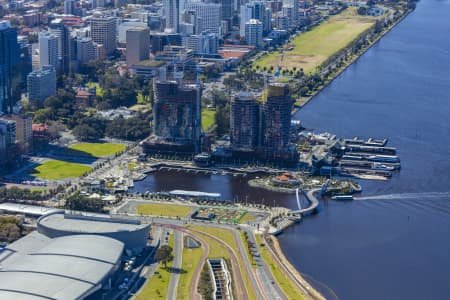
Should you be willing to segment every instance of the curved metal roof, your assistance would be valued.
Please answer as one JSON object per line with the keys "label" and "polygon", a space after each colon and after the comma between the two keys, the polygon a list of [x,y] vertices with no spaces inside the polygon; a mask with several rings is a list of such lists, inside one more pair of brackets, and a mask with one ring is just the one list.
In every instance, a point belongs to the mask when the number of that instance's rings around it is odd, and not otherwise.
{"label": "curved metal roof", "polygon": [[95,235],[74,235],[51,239],[47,245],[37,244],[35,249],[28,248],[26,253],[21,255],[20,259],[15,259],[10,263],[0,264],[0,299],[4,300],[15,299],[78,299],[94,291],[113,270],[115,266],[120,260],[124,247],[123,243],[111,238]]}

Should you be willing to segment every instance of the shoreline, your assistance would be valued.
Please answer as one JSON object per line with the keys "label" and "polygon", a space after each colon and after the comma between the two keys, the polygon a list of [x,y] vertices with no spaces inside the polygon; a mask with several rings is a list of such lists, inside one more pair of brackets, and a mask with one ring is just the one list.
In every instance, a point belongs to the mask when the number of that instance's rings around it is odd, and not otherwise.
{"label": "shoreline", "polygon": [[289,261],[285,256],[282,250],[277,238],[271,235],[268,236],[268,241],[262,234],[262,239],[273,253],[274,256],[278,261],[282,267],[286,270],[288,274],[291,278],[295,282],[302,287],[302,290],[305,294],[305,296],[308,296],[313,299],[318,300],[325,300],[326,298],[306,280],[305,280],[301,274]]}
{"label": "shoreline", "polygon": [[361,53],[354,56],[348,63],[343,66],[333,75],[331,79],[327,81],[327,82],[311,95],[305,98],[305,101],[300,105],[294,108],[292,112],[293,117],[295,115],[318,95],[336,79],[348,68],[356,62],[370,49],[375,45],[388,33],[393,29],[410,14],[413,10],[408,10],[396,21],[388,28],[386,29],[377,36],[374,41],[369,44],[369,45],[362,49]]}
{"label": "shoreline", "polygon": [[[296,115],[299,111],[309,103],[336,79],[346,70],[352,65],[360,59],[365,53],[375,45],[388,33],[404,20],[413,10],[408,10],[396,21],[392,25],[377,36],[374,41],[364,48],[360,54],[355,55],[347,64],[343,66],[334,74],[332,78],[310,96],[299,106],[294,108],[292,115]],[[305,287],[313,298],[318,299],[325,299],[325,298],[320,291],[312,287],[308,281],[304,279],[299,270],[292,265],[290,261],[286,257],[280,245],[278,238],[275,235],[270,237],[273,243],[273,250],[275,254],[279,257],[281,263],[291,272],[293,276],[299,280],[299,283]]]}

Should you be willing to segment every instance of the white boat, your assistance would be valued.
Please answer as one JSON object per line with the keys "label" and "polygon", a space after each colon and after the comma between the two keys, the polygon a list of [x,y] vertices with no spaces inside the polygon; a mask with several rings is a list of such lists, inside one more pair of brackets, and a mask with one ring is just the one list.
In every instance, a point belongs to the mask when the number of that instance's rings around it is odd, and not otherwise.
{"label": "white boat", "polygon": [[383,162],[396,163],[400,162],[400,160],[398,156],[384,155],[373,155],[368,157],[369,160],[379,162]]}
{"label": "white boat", "polygon": [[374,163],[372,167],[372,169],[377,170],[392,171],[396,169],[392,166],[387,165],[380,163]]}

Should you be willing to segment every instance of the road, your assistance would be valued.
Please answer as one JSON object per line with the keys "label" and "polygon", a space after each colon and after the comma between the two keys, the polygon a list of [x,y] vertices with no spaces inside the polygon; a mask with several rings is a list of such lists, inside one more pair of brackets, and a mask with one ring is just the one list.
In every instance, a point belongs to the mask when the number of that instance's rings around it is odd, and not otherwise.
{"label": "road", "polygon": [[[287,300],[282,290],[277,284],[272,284],[276,281],[269,269],[269,268],[264,262],[261,257],[259,253],[254,258],[256,262],[257,266],[256,271],[256,275],[259,279],[265,292],[269,299],[280,299]],[[258,251],[256,247],[257,243],[253,231],[246,229],[242,229],[247,232],[247,237],[248,235],[249,242],[256,246],[254,248],[254,253]]]}
{"label": "road", "polygon": [[277,297],[269,297],[269,294],[267,292],[267,286],[262,286],[262,283],[257,276],[257,274],[253,272],[253,269],[250,262],[250,258],[247,253],[246,248],[239,233],[235,230],[231,229],[234,236],[236,242],[239,248],[239,251],[242,257],[245,264],[246,269],[252,284],[253,288],[257,293],[257,298],[259,299],[263,299],[263,298],[268,300],[273,299],[277,299]]}
{"label": "road", "polygon": [[174,251],[173,270],[171,273],[169,286],[168,291],[167,300],[175,300],[177,295],[177,290],[180,274],[181,273],[177,271],[181,271],[182,265],[183,240],[183,233],[178,230],[174,230]]}
{"label": "road", "polygon": [[249,299],[248,293],[242,274],[242,269],[239,264],[239,261],[235,252],[229,245],[218,238],[208,233],[199,231],[193,229],[189,229],[189,231],[195,233],[204,235],[216,241],[227,249],[231,256],[231,263],[233,272],[232,273],[236,288],[236,294],[238,299],[242,300],[246,299],[247,300]]}

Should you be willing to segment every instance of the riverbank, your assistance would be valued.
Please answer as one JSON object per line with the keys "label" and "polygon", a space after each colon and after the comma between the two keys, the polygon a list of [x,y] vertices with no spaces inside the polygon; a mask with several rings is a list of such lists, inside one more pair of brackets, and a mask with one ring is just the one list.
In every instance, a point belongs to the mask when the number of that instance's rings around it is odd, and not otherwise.
{"label": "riverbank", "polygon": [[329,75],[329,79],[325,80],[324,84],[314,91],[306,97],[302,97],[296,101],[296,104],[292,114],[296,114],[299,110],[307,104],[325,88],[330,84],[349,67],[354,63],[365,53],[373,46],[378,43],[379,40],[394,28],[414,10],[406,10],[402,15],[402,16],[395,21],[387,28],[382,31],[376,36],[374,40],[370,41],[368,45],[364,46],[359,52],[351,56],[349,60],[346,62],[339,68]]}
{"label": "riverbank", "polygon": [[286,273],[290,277],[292,281],[296,283],[301,290],[307,295],[316,300],[325,300],[325,298],[320,292],[315,289],[303,278],[301,274],[289,261],[285,256],[280,246],[277,238],[271,235],[267,236],[262,235],[262,240],[268,245],[268,249],[272,252],[272,255],[275,259],[279,265]]}

